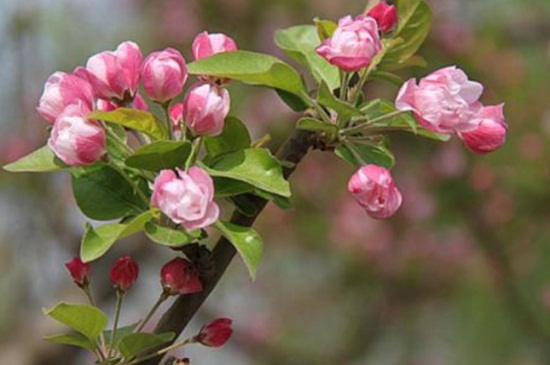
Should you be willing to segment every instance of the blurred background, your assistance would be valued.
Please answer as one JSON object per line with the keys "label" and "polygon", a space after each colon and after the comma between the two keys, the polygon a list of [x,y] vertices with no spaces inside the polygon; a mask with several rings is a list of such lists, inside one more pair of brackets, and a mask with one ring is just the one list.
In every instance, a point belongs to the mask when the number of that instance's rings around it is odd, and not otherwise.
{"label": "blurred background", "polygon": [[[286,212],[270,205],[256,224],[267,244],[256,282],[250,282],[241,261],[237,258],[186,334],[191,336],[202,324],[219,315],[235,319],[236,333],[223,349],[190,348],[180,353],[191,357],[192,364],[292,365],[296,364],[379,365],[533,365],[550,363],[550,44],[550,2],[546,0],[431,0],[436,20],[429,39],[421,53],[429,62],[429,69],[415,69],[401,76],[418,78],[444,65],[456,64],[485,85],[484,104],[506,102],[505,113],[510,129],[506,146],[487,156],[476,156],[466,150],[456,138],[445,144],[398,134],[391,136],[398,163],[393,171],[405,201],[399,213],[389,221],[372,220],[347,196],[346,183],[354,169],[329,154],[311,152],[292,178],[295,208]],[[180,49],[189,61],[191,39],[202,30],[229,33],[243,49],[280,54],[271,38],[276,29],[310,22],[315,17],[334,19],[364,10],[364,0],[80,0],[1,0],[0,11],[0,164],[5,164],[44,144],[47,137],[46,125],[34,110],[46,79],[55,70],[71,71],[99,51],[115,48],[123,40],[135,40],[145,53],[170,46]],[[94,361],[78,351],[41,341],[43,335],[60,332],[60,328],[40,312],[58,300],[85,301],[62,265],[77,253],[84,222],[72,199],[68,174],[9,174],[0,170],[0,365],[90,364]],[[108,268],[119,255],[131,253],[143,268],[122,315],[124,323],[133,323],[150,307],[160,291],[157,272],[171,254],[137,236],[123,242],[93,266],[93,286],[103,309],[112,314],[114,292],[108,281]],[[242,117],[257,138],[270,132],[274,149],[291,131],[296,117],[271,91],[231,84],[232,112]],[[371,83],[367,93],[394,99],[396,87]]]}

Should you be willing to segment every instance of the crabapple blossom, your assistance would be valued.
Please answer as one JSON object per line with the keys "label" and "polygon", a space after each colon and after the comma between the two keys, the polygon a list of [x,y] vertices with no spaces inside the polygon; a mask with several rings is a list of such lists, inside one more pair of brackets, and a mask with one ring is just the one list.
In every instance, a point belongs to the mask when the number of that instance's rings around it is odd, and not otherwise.
{"label": "crabapple blossom", "polygon": [[230,108],[230,98],[229,93],[226,89],[215,84],[205,83],[196,83],[187,93],[183,103],[183,118],[187,126],[195,136],[214,136],[218,135],[222,132],[225,120]]}
{"label": "crabapple blossom", "polygon": [[503,113],[503,104],[492,106],[486,106],[481,109],[474,119],[480,122],[479,124],[474,130],[463,133],[459,133],[459,136],[470,150],[476,153],[483,154],[496,150],[504,144],[506,138],[507,128]]}
{"label": "crabapple blossom", "polygon": [[165,102],[171,100],[182,92],[184,84],[188,76],[185,60],[179,51],[171,48],[168,48],[162,51],[154,52],[147,56],[143,62],[142,71],[143,84],[146,94],[153,100],[159,102]]}

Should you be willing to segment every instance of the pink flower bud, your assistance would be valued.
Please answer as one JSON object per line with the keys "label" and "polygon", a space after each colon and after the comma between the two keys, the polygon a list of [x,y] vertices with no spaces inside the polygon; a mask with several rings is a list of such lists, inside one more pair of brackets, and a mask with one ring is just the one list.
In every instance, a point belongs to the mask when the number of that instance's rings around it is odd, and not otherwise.
{"label": "pink flower bud", "polygon": [[106,136],[104,130],[98,122],[86,119],[91,110],[80,101],[76,104],[72,104],[66,107],[64,111],[56,120],[48,141],[48,145],[55,155],[68,165],[73,166],[82,166],[91,164],[99,160],[106,153]]}
{"label": "pink flower bud", "polygon": [[190,294],[199,292],[203,289],[201,281],[199,279],[197,270],[188,260],[181,258],[175,258],[163,266],[161,270],[161,282],[165,291],[169,292],[169,295],[184,294]]}
{"label": "pink flower bud", "polygon": [[369,16],[375,19],[381,32],[385,33],[389,31],[394,27],[397,22],[397,8],[393,5],[389,5],[385,2],[381,1],[368,12],[368,16]]}
{"label": "pink flower bud", "polygon": [[197,83],[188,91],[183,103],[183,118],[187,126],[195,136],[215,136],[220,134],[223,129],[225,119],[228,114],[230,107],[230,97],[228,91],[224,88],[214,84],[206,83]]}
{"label": "pink flower bud", "polygon": [[53,124],[58,117],[68,105],[81,101],[85,105],[91,110],[94,102],[92,87],[87,80],[79,77],[74,74],[69,74],[62,72],[54,72],[47,80],[37,108],[38,113],[45,119]]}
{"label": "pink flower bud", "polygon": [[151,201],[153,205],[158,207],[161,211],[175,222],[182,225],[186,230],[194,230],[205,227],[213,223],[218,219],[219,213],[219,206],[213,201],[214,195],[214,187],[213,182],[209,175],[203,170],[197,167],[192,167],[186,172],[178,169],[177,173],[171,170],[162,170],[155,180],[154,183]]}
{"label": "pink flower bud", "polygon": [[171,48],[168,48],[163,51],[155,52],[151,53],[143,62],[142,71],[143,83],[145,91],[150,98],[159,102],[165,102],[171,100],[182,92],[184,84],[188,75],[185,60],[179,51]]}
{"label": "pink flower bud", "polygon": [[383,219],[392,216],[399,208],[402,202],[402,198],[401,194],[395,185],[392,177],[390,173],[386,168],[375,165],[369,164],[360,168],[350,179],[348,183],[348,190],[371,217],[378,219]]}
{"label": "pink flower bud", "polygon": [[105,99],[110,99],[125,100],[133,98],[139,84],[142,58],[142,54],[138,45],[132,42],[127,41],[119,45],[116,51],[105,51],[90,57],[86,65],[88,80],[92,85],[96,96]]}
{"label": "pink flower bud", "polygon": [[90,265],[82,262],[80,258],[74,257],[70,262],[64,263],[74,281],[78,286],[83,287],[88,285],[89,281],[90,269]]}
{"label": "pink flower bud", "polygon": [[113,284],[117,289],[121,291],[125,291],[129,288],[134,284],[138,277],[139,272],[139,268],[136,262],[129,256],[125,256],[120,258],[115,262],[111,268],[110,273],[110,279]]}
{"label": "pink flower bud", "polygon": [[324,41],[316,48],[316,52],[332,64],[346,71],[357,71],[370,65],[371,61],[382,48],[377,23],[373,18],[365,16],[359,16],[354,19],[349,15],[340,19],[337,29],[332,36]]}
{"label": "pink flower bud", "polygon": [[480,120],[475,118],[482,106],[478,100],[483,90],[483,86],[479,83],[468,80],[466,74],[455,66],[451,66],[439,70],[420,80],[418,86],[413,78],[409,80],[400,88],[395,104],[398,110],[412,111],[419,123],[427,129],[440,133],[467,132],[479,126]]}
{"label": "pink flower bud", "polygon": [[183,103],[176,103],[171,106],[169,110],[169,115],[170,119],[173,129],[177,131],[181,130],[180,124],[183,120]]}
{"label": "pink flower bud", "polygon": [[482,154],[494,151],[503,145],[506,139],[507,127],[503,113],[503,104],[483,107],[474,119],[479,121],[479,125],[472,131],[458,134],[459,136],[469,149],[476,153]]}
{"label": "pink flower bud", "polygon": [[197,60],[208,57],[218,53],[227,52],[237,51],[237,46],[234,40],[224,34],[218,33],[214,34],[210,34],[206,31],[197,35],[194,40],[192,44],[192,51],[194,59]]}
{"label": "pink flower bud", "polygon": [[213,347],[219,347],[225,344],[233,333],[232,324],[232,320],[228,318],[220,318],[211,322],[203,327],[200,332],[196,337],[196,341],[206,346]]}
{"label": "pink flower bud", "polygon": [[[121,107],[114,102],[102,99],[98,99],[96,103],[97,109],[101,111],[106,112],[112,111]],[[139,110],[148,111],[149,107],[148,105],[139,92],[135,96],[132,102],[132,108]]]}

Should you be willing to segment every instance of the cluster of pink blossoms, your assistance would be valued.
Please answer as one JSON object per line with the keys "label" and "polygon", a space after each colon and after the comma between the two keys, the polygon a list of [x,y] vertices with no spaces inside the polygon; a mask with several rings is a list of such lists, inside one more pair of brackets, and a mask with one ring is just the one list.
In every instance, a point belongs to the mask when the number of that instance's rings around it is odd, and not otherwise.
{"label": "cluster of pink blossoms", "polygon": [[[496,150],[505,142],[507,127],[503,113],[503,104],[491,106],[483,106],[479,101],[483,88],[482,84],[469,80],[465,72],[453,66],[441,69],[421,79],[418,85],[413,78],[404,83],[398,93],[395,103],[397,110],[411,112],[420,125],[430,131],[446,134],[455,133],[471,151],[482,154]],[[333,35],[318,46],[316,52],[330,63],[347,72],[358,72],[370,66],[373,60],[382,49],[381,37],[392,30],[398,21],[396,8],[382,1],[366,14],[355,17],[348,16],[341,18]],[[383,167],[367,164],[359,169],[349,181],[348,190],[372,218],[386,218],[392,216],[401,205],[402,197],[395,185],[389,171]]]}

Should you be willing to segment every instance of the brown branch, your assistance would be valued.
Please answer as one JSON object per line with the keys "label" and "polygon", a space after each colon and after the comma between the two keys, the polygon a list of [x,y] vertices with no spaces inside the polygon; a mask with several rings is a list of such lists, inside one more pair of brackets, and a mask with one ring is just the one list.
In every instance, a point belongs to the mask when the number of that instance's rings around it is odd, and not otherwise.
{"label": "brown branch", "polygon": [[[216,269],[214,275],[207,279],[203,280],[203,291],[199,293],[179,296],[168,310],[163,315],[155,329],[155,333],[174,332],[177,338],[185,328],[189,322],[215,287],[235,255],[236,251],[232,244],[226,239],[222,237],[218,241],[212,252],[213,259]],[[291,164],[283,168],[283,173],[286,179],[292,174],[296,166],[302,159],[314,144],[316,139],[314,134],[304,131],[296,130],[292,136],[282,145],[276,155],[280,160]],[[230,222],[243,226],[251,226],[267,204],[266,200],[254,195],[247,195],[247,197],[257,208],[256,210],[257,214],[253,216],[247,216],[235,211]],[[161,356],[142,362],[143,365],[154,365],[160,363],[162,356]]]}

